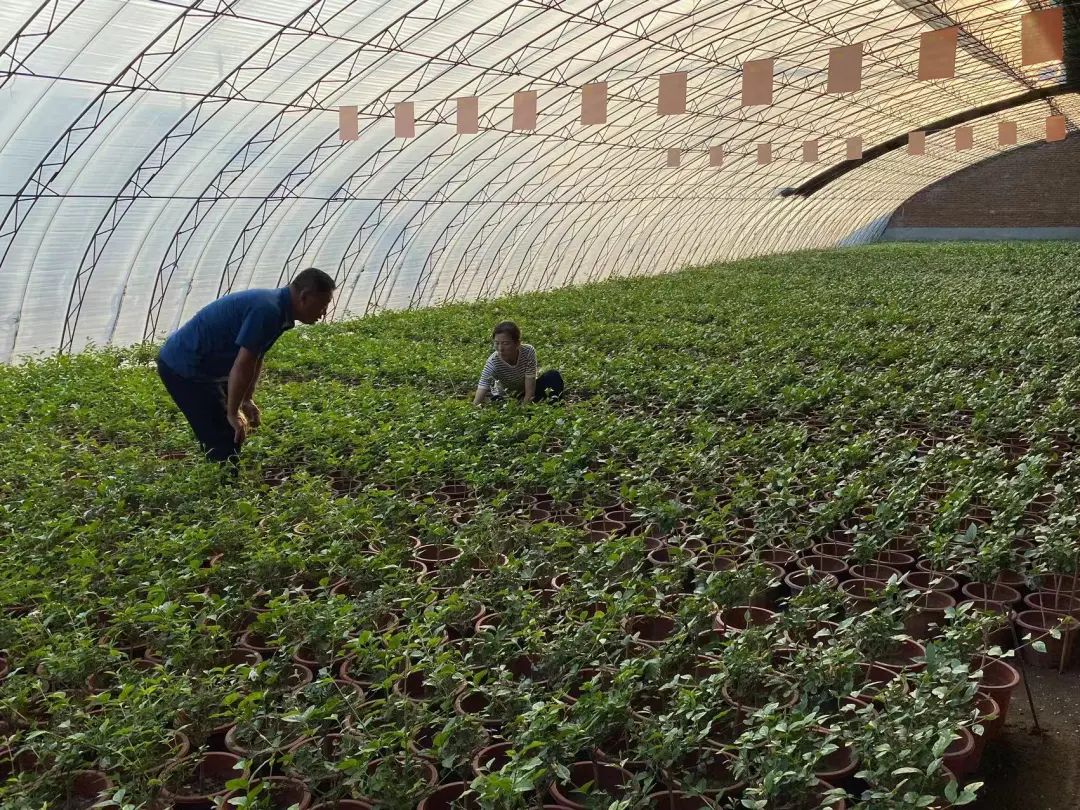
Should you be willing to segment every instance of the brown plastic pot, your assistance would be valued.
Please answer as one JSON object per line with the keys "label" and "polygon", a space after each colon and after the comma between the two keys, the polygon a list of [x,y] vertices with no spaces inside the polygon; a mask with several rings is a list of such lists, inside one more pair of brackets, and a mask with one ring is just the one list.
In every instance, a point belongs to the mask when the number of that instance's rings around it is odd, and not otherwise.
{"label": "brown plastic pot", "polygon": [[188,758],[169,765],[162,773],[163,786],[161,790],[162,798],[176,808],[203,808],[229,796],[231,792],[223,786],[228,782],[243,775],[236,767],[242,760],[234,754],[221,752],[207,752],[200,756]]}
{"label": "brown plastic pot", "polygon": [[962,593],[965,597],[974,601],[995,604],[1014,609],[1020,605],[1022,598],[1020,592],[1011,586],[999,583],[990,583],[970,582],[962,587]]}
{"label": "brown plastic pot", "polygon": [[900,570],[892,566],[876,562],[872,562],[866,564],[850,566],[849,575],[854,579],[872,580],[885,583],[894,577],[898,579],[903,575]]}
{"label": "brown plastic pot", "polygon": [[67,798],[69,804],[74,800],[87,807],[91,805],[100,806],[96,804],[103,797],[101,795],[113,789],[113,783],[105,773],[97,770],[81,770],[71,774]]}
{"label": "brown plastic pot", "polygon": [[350,799],[341,799],[324,802],[314,806],[309,810],[374,810],[373,805],[364,800]]}
{"label": "brown plastic pot", "polygon": [[839,586],[839,580],[832,574],[810,569],[798,569],[784,576],[784,583],[795,596],[811,584],[824,583],[831,587]]}
{"label": "brown plastic pot", "polygon": [[491,745],[481,749],[471,760],[471,768],[474,775],[478,777],[494,772],[500,771],[511,760],[509,752],[514,749],[514,745],[508,741]]}
{"label": "brown plastic pot", "polygon": [[975,661],[974,668],[982,671],[982,677],[979,684],[979,690],[991,696],[998,704],[1001,716],[1000,722],[1004,724],[1014,691],[1020,682],[1020,673],[1011,665],[1000,659],[987,657]]}
{"label": "brown plastic pot", "polygon": [[414,553],[414,559],[423,563],[428,570],[434,570],[451,565],[462,556],[462,551],[453,546],[434,544],[420,546]]}
{"label": "brown plastic pot", "polygon": [[[1017,614],[1015,620],[1021,640],[1029,633],[1032,637],[1030,642],[1025,642],[1020,650],[1025,662],[1030,665],[1041,668],[1071,668],[1078,656],[1078,639],[1080,639],[1080,621],[1069,615],[1042,612],[1034,610],[1026,610]],[[1037,651],[1032,644],[1040,640],[1045,646],[1045,652]],[[1051,635],[1051,631],[1057,631],[1057,639]]]}
{"label": "brown plastic pot", "polygon": [[769,547],[760,550],[757,555],[758,559],[779,565],[788,573],[792,572],[798,569],[797,562],[798,558],[795,552],[785,548]]}
{"label": "brown plastic pot", "polygon": [[1065,593],[1080,596],[1080,576],[1068,574],[1049,574],[1040,577],[1039,590],[1057,593]]}
{"label": "brown plastic pot", "polygon": [[1066,593],[1042,591],[1037,591],[1023,597],[1024,604],[1028,609],[1053,614],[1070,615],[1080,619],[1080,596]]}
{"label": "brown plastic pot", "polygon": [[955,578],[941,573],[933,573],[916,569],[908,571],[904,576],[902,581],[905,586],[919,591],[935,591],[945,593],[955,597],[960,591],[960,585]]}
{"label": "brown plastic pot", "polygon": [[853,749],[839,741],[839,748],[825,757],[819,762],[815,771],[816,776],[833,787],[842,787],[855,774],[858,764],[858,759]]}
{"label": "brown plastic pot", "polygon": [[893,568],[903,573],[913,570],[916,562],[915,557],[909,554],[900,551],[886,550],[881,551],[873,560],[876,563],[882,564]]}
{"label": "brown plastic pot", "polygon": [[885,589],[885,583],[874,580],[852,579],[840,584],[841,589],[856,609],[864,612],[876,605],[880,599],[880,593]]}
{"label": "brown plastic pot", "polygon": [[798,564],[799,568],[808,569],[812,568],[816,571],[831,574],[839,579],[843,580],[847,574],[848,568],[847,563],[840,558],[824,555],[813,554],[799,558]]}
{"label": "brown plastic pot", "polygon": [[761,627],[770,625],[775,619],[777,614],[773,611],[764,608],[747,605],[723,609],[714,617],[714,629],[726,633],[739,633],[751,627]]}
{"label": "brown plastic pot", "polygon": [[905,639],[896,643],[893,649],[886,658],[873,662],[888,669],[911,672],[920,671],[925,668],[925,662],[918,660],[925,656],[925,647],[917,641],[910,639]]}
{"label": "brown plastic pot", "polygon": [[887,684],[899,677],[899,671],[874,663],[863,662],[858,665],[863,674],[860,683],[860,695],[869,697],[878,693]]}
{"label": "brown plastic pot", "polygon": [[606,540],[626,532],[626,525],[618,521],[601,518],[597,518],[586,523],[584,527],[590,539],[595,542]]}
{"label": "brown plastic pot", "polygon": [[956,600],[947,593],[931,590],[921,592],[913,603],[914,609],[905,621],[905,631],[916,640],[927,640],[938,634],[945,623],[946,611],[956,606]]}
{"label": "brown plastic pot", "polygon": [[440,786],[429,796],[421,801],[416,810],[480,810],[480,803],[472,796],[465,797],[465,793],[469,788],[469,784],[464,782],[455,782]]}
{"label": "brown plastic pot", "polygon": [[835,540],[831,540],[812,545],[812,551],[814,555],[829,556],[844,560],[848,558],[852,552],[854,544],[847,542]]}
{"label": "brown plastic pot", "polygon": [[978,739],[976,745],[980,745],[980,738],[983,745],[987,741],[997,739],[1003,730],[1004,726],[1004,718],[999,705],[994,698],[983,690],[979,689],[975,703],[979,718],[979,722],[984,726],[984,734]]}
{"label": "brown plastic pot", "polygon": [[259,781],[267,785],[269,802],[273,810],[287,810],[297,805],[299,810],[309,810],[313,800],[311,795],[304,783],[296,779],[279,776],[273,776]]}
{"label": "brown plastic pot", "polygon": [[664,615],[655,616],[638,616],[630,617],[625,621],[624,628],[629,635],[636,636],[639,642],[651,646],[660,646],[677,631],[677,622],[673,617]]}
{"label": "brown plastic pot", "polygon": [[264,657],[272,657],[276,652],[279,647],[271,645],[269,641],[265,639],[255,631],[249,629],[240,636],[238,644],[241,648],[249,649],[258,653]]}
{"label": "brown plastic pot", "polygon": [[962,781],[976,770],[978,763],[975,756],[976,752],[974,735],[967,728],[958,728],[957,733],[958,737],[949,745],[943,756],[944,764],[958,779]]}
{"label": "brown plastic pot", "polygon": [[679,791],[669,791],[665,790],[655,792],[649,795],[646,800],[646,807],[650,810],[710,810],[716,806],[707,799]]}
{"label": "brown plastic pot", "polygon": [[[585,761],[573,763],[569,767],[569,778],[567,782],[553,782],[549,788],[549,794],[560,807],[572,810],[587,810],[592,798],[599,794],[615,798],[625,795],[625,787],[631,783],[632,775],[626,769],[610,764]],[[591,786],[589,794],[582,792],[582,787]]]}

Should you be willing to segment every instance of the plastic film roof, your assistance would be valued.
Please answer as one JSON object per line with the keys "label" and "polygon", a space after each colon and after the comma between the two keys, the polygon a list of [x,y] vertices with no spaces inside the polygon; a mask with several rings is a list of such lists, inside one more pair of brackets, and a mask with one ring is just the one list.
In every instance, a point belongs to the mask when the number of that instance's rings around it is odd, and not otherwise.
{"label": "plastic film roof", "polygon": [[[0,16],[0,361],[37,352],[160,338],[214,297],[232,289],[280,284],[305,266],[319,266],[337,277],[341,288],[332,318],[593,281],[613,275],[652,274],[706,261],[797,248],[857,243],[875,237],[894,207],[922,187],[997,152],[995,121],[1018,121],[1020,144],[1043,139],[1045,117],[1080,113],[1074,95],[1058,96],[976,119],[975,149],[956,153],[951,130],[930,135],[925,158],[897,149],[864,164],[807,197],[777,196],[844,159],[845,138],[859,136],[867,148],[950,115],[1064,80],[1061,63],[1020,67],[1020,16],[1039,2],[766,0],[648,2],[613,0],[4,0]],[[956,79],[917,82],[920,33],[959,24]],[[829,47],[864,42],[863,89],[843,96],[825,93]],[[745,60],[775,58],[775,102],[769,107],[741,107],[741,66]],[[658,76],[671,70],[688,72],[688,114],[660,118],[656,111]],[[580,86],[608,82],[608,123],[599,127],[580,124]],[[513,94],[536,89],[540,114],[535,132],[511,132]],[[455,99],[480,97],[481,134],[456,135]],[[417,138],[395,139],[393,105],[415,102]],[[359,107],[360,139],[343,145],[338,136],[338,108]],[[803,163],[802,143],[819,138],[819,163]],[[772,144],[773,162],[757,165],[758,143]],[[724,147],[723,168],[708,165],[711,146]],[[668,149],[682,150],[680,167],[667,168]]]}

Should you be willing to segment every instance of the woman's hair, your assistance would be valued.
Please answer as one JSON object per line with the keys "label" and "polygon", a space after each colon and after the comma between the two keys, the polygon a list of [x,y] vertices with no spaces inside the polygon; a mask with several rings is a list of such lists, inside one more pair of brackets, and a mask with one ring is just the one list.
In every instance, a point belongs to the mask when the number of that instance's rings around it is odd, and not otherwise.
{"label": "woman's hair", "polygon": [[492,338],[500,334],[504,334],[508,336],[516,342],[520,342],[521,338],[521,333],[519,328],[513,321],[503,321],[496,325],[492,334]]}

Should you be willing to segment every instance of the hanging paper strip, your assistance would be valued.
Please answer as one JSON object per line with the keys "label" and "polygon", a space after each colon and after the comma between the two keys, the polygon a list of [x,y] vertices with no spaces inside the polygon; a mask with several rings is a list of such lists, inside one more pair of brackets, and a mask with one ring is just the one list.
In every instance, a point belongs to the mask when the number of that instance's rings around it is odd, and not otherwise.
{"label": "hanging paper strip", "polygon": [[861,160],[863,156],[863,145],[861,136],[846,138],[846,160]]}
{"label": "hanging paper strip", "polygon": [[761,143],[757,145],[757,163],[760,165],[766,165],[772,162],[772,147],[771,143]]}
{"label": "hanging paper strip", "polygon": [[925,32],[921,35],[919,57],[918,79],[923,81],[928,80],[944,80],[954,78],[957,44],[958,26]]}
{"label": "hanging paper strip", "polygon": [[1046,141],[1051,142],[1065,140],[1067,135],[1066,119],[1064,116],[1057,115],[1046,118]]}
{"label": "hanging paper strip", "polygon": [[339,109],[339,137],[342,142],[358,140],[358,106],[341,106]]}
{"label": "hanging paper strip", "polygon": [[808,140],[803,142],[803,161],[809,163],[814,163],[818,161],[818,140]]}
{"label": "hanging paper strip", "polygon": [[969,126],[962,126],[955,129],[955,147],[956,151],[962,151],[972,149],[974,144],[974,128]]}
{"label": "hanging paper strip", "polygon": [[586,125],[602,125],[607,123],[607,82],[597,82],[583,86],[581,92],[581,124]]}
{"label": "hanging paper strip", "polygon": [[919,131],[915,131],[908,134],[908,155],[925,155],[925,132]]}
{"label": "hanging paper strip", "polygon": [[861,89],[863,44],[859,43],[853,45],[830,48],[829,55],[827,92],[831,94],[855,92]]}
{"label": "hanging paper strip", "polygon": [[475,97],[463,97],[457,99],[456,124],[457,135],[477,134],[479,130],[479,99]]}
{"label": "hanging paper strip", "polygon": [[1013,121],[1002,121],[998,123],[998,146],[1005,146],[1016,145],[1018,141],[1018,136],[1017,123]]}
{"label": "hanging paper strip", "polygon": [[403,102],[395,105],[395,137],[400,138],[411,138],[415,137],[415,128],[414,105],[412,102]]}
{"label": "hanging paper strip", "polygon": [[1061,61],[1064,55],[1063,38],[1063,9],[1059,7],[1029,12],[1022,15],[1021,22],[1022,65],[1027,66],[1049,61]]}
{"label": "hanging paper strip", "polygon": [[675,73],[662,74],[659,79],[658,105],[657,110],[659,115],[680,115],[686,113],[687,81],[687,74],[683,72],[673,72]]}
{"label": "hanging paper strip", "polygon": [[774,69],[772,59],[749,60],[743,64],[742,95],[742,106],[772,105]]}
{"label": "hanging paper strip", "polygon": [[537,114],[537,91],[520,91],[514,94],[512,130],[517,131],[532,131],[536,130]]}
{"label": "hanging paper strip", "polygon": [[723,146],[714,146],[709,149],[709,155],[710,165],[717,168],[722,167],[724,156]]}
{"label": "hanging paper strip", "polygon": [[669,148],[667,151],[667,166],[671,168],[676,168],[680,166],[681,160],[681,150],[676,148]]}

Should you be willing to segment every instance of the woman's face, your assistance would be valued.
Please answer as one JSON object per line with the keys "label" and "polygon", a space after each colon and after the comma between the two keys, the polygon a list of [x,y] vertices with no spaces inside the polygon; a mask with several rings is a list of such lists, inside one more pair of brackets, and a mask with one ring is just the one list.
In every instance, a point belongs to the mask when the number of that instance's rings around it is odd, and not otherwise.
{"label": "woman's face", "polygon": [[504,333],[498,333],[493,338],[493,342],[495,349],[503,360],[509,362],[515,362],[520,342],[515,340],[510,336]]}

